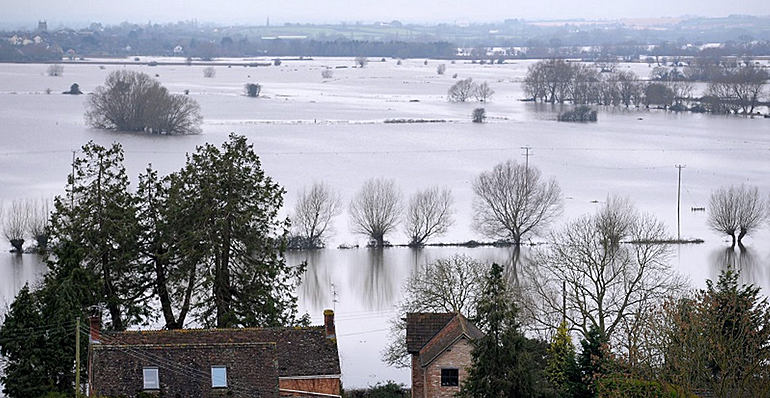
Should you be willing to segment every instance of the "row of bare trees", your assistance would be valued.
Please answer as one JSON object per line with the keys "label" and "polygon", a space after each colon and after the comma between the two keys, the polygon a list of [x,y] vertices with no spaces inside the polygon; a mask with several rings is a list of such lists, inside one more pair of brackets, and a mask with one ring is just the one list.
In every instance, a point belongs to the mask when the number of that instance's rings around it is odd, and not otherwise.
{"label": "row of bare trees", "polygon": [[[409,246],[419,247],[424,245],[430,238],[443,235],[454,222],[453,197],[450,188],[432,187],[413,193],[405,207],[402,193],[393,180],[380,179],[368,179],[350,202],[348,208],[351,228],[354,232],[369,237],[371,246],[380,247],[387,245],[385,236],[398,228],[402,221],[402,213],[405,212],[403,229],[409,240]],[[300,193],[291,218],[293,231],[290,246],[294,248],[319,248],[324,247],[326,240],[334,234],[333,219],[343,211],[341,195],[324,182],[315,182],[311,187],[303,189]]]}
{"label": "row of bare trees", "polygon": [[570,63],[560,59],[551,59],[538,62],[530,66],[523,84],[526,95],[534,101],[557,103],[571,102],[575,104],[589,104],[633,107],[646,106],[660,106],[666,108],[680,104],[692,95],[692,83],[685,81],[672,79],[657,81],[643,81],[634,73],[630,71],[601,72],[596,66],[582,63]]}
{"label": "row of bare trees", "polygon": [[[489,238],[503,240],[518,246],[526,235],[539,233],[554,219],[561,214],[563,204],[559,184],[552,178],[546,181],[538,168],[509,161],[496,165],[492,170],[480,173],[473,183],[473,189],[476,196],[473,203],[474,217],[473,226],[476,231]],[[393,180],[379,178],[366,181],[349,203],[348,209],[351,231],[369,237],[371,246],[381,247],[388,244],[384,237],[397,229],[402,224],[410,246],[423,247],[431,238],[444,235],[454,222],[454,199],[450,189],[436,186],[415,192],[405,205],[401,191]],[[291,217],[294,230],[290,246],[297,248],[322,248],[333,232],[332,220],[342,212],[342,201],[340,195],[325,183],[318,182],[301,191]]]}
{"label": "row of bare trees", "polygon": [[10,205],[4,208],[0,205],[0,224],[2,224],[2,231],[6,239],[13,247],[13,251],[19,254],[23,253],[24,249],[24,244],[27,238],[32,238],[36,243],[38,251],[46,251],[48,240],[48,234],[47,230],[50,216],[51,201],[43,199],[16,199],[11,202]]}

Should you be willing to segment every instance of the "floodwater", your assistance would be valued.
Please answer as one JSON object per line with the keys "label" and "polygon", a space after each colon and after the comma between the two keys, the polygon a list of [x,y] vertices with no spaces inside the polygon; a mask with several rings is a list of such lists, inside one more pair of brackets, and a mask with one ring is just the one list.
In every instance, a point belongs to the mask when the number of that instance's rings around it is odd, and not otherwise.
{"label": "floodwater", "polygon": [[[707,206],[710,192],[718,187],[743,183],[757,185],[764,194],[770,192],[770,120],[764,119],[616,108],[600,108],[598,124],[567,124],[555,122],[559,107],[522,102],[521,81],[531,61],[492,65],[417,60],[370,62],[366,68],[353,68],[354,60],[325,58],[308,61],[285,61],[278,67],[217,66],[215,78],[203,78],[202,67],[181,65],[156,67],[65,63],[62,77],[45,76],[46,65],[0,64],[0,199],[7,205],[14,199],[49,197],[63,193],[73,154],[90,139],[104,146],[118,140],[125,148],[125,163],[133,183],[150,162],[161,174],[178,170],[197,145],[226,142],[229,132],[246,135],[260,156],[265,172],[287,189],[285,215],[292,209],[299,189],[321,179],[339,191],[346,204],[366,179],[380,177],[395,179],[405,195],[435,185],[451,187],[455,198],[456,222],[441,242],[485,240],[471,229],[472,182],[477,174],[509,159],[525,162],[522,147],[530,147],[529,164],[558,180],[565,197],[565,213],[553,227],[596,209],[611,194],[629,196],[640,210],[653,213],[668,225],[670,235],[677,235],[677,165],[682,165],[681,237],[703,239],[705,244],[675,246],[670,265],[689,278],[694,287],[704,287],[706,279],[715,278],[726,261],[736,261],[743,269],[742,280],[770,289],[768,229],[746,240],[746,251],[726,251],[726,239],[708,230],[705,212],[693,212],[690,208]],[[509,262],[509,248],[439,248],[335,249],[339,244],[364,245],[367,239],[350,233],[345,211],[335,221],[336,234],[326,250],[288,254],[289,264],[308,260],[308,272],[299,291],[300,309],[309,313],[315,323],[322,323],[322,309],[335,308],[344,382],[347,387],[364,386],[388,379],[409,384],[409,371],[385,367],[379,358],[404,280],[421,264],[460,252],[485,261]],[[186,90],[200,104],[205,119],[201,135],[174,137],[106,132],[88,129],[83,118],[87,96],[61,95],[75,82],[86,94],[102,83],[109,72],[119,68],[140,70],[155,76],[175,94]],[[45,268],[35,254],[0,254],[0,304],[5,308],[21,285],[38,281]],[[449,103],[444,96],[454,82],[471,76],[477,82],[487,81],[496,92],[489,103]],[[242,94],[244,83],[262,83],[262,98],[247,98]],[[482,125],[470,123],[471,110],[481,105],[487,110],[488,122]],[[385,119],[443,119],[442,123],[384,124]],[[619,65],[645,77],[650,71],[646,64]],[[386,238],[393,243],[407,242],[400,230]],[[335,67],[333,79],[322,79],[321,70]],[[448,66],[443,77],[435,73],[439,62]],[[2,252],[11,248],[4,242]]]}

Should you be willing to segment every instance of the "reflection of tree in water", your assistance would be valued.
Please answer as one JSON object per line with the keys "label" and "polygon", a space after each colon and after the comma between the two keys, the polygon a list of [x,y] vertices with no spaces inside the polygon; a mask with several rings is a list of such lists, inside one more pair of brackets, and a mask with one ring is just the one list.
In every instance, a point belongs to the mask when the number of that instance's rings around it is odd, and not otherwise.
{"label": "reflection of tree in water", "polygon": [[367,310],[391,308],[394,303],[396,294],[396,287],[394,281],[395,276],[394,272],[395,264],[386,265],[384,257],[384,248],[367,249],[367,261],[359,266],[353,268],[350,281],[351,289],[361,301]]}
{"label": "reflection of tree in water", "polygon": [[328,271],[328,267],[323,260],[323,256],[320,250],[311,250],[304,253],[303,258],[299,261],[307,261],[307,267],[301,284],[298,289],[298,297],[300,301],[306,304],[313,313],[317,313],[326,308],[333,308],[332,281]]}
{"label": "reflection of tree in water", "polygon": [[753,250],[740,244],[735,248],[729,247],[716,249],[710,256],[712,269],[713,280],[718,277],[719,273],[724,270],[729,266],[736,270],[740,271],[740,275],[741,283],[752,284],[761,287],[765,285],[764,269],[760,265],[757,257]]}
{"label": "reflection of tree in water", "polygon": [[520,282],[519,278],[522,273],[523,268],[527,266],[530,262],[529,255],[529,249],[525,247],[523,250],[521,246],[514,245],[506,250],[509,254],[509,260],[503,264],[504,266],[504,275],[507,281],[513,285],[518,286]]}

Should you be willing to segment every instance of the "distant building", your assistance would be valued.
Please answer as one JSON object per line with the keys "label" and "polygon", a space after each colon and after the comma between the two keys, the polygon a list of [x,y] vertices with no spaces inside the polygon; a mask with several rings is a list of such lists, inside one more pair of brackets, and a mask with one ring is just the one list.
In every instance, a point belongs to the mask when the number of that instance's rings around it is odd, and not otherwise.
{"label": "distant building", "polygon": [[406,340],[407,350],[412,356],[412,398],[448,398],[453,397],[458,393],[463,382],[467,377],[467,368],[471,363],[471,354],[474,340],[485,336],[479,329],[460,314],[446,313],[408,313],[406,319]]}
{"label": "distant building", "polygon": [[98,321],[92,322],[92,347],[89,360],[91,396],[135,396],[141,392],[169,397],[325,397],[340,397],[341,391],[339,358],[332,310],[325,310],[325,325],[310,327],[245,328],[237,329],[203,329],[140,331],[99,334]]}
{"label": "distant building", "polygon": [[47,21],[45,20],[39,20],[38,23],[37,31],[42,32],[47,32]]}

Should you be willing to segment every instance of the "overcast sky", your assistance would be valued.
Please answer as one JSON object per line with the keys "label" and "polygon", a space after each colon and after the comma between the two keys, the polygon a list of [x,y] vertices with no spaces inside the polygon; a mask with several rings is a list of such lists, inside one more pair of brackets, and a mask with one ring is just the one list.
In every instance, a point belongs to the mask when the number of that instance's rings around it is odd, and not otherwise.
{"label": "overcast sky", "polygon": [[291,22],[313,23],[368,22],[397,20],[418,23],[455,22],[492,22],[515,18],[534,19],[570,19],[574,18],[599,19],[642,18],[690,15],[714,17],[732,14],[767,15],[765,0],[620,0],[616,1],[596,0],[397,0],[357,0],[160,0],[44,0],[26,1],[0,0],[0,23],[19,27],[36,25],[38,19],[48,20],[50,28],[62,23],[69,25],[76,23],[97,22],[113,24],[124,21],[137,22],[172,22],[195,19],[201,22],[213,22],[223,24],[249,24],[262,25],[269,15],[272,24]]}

